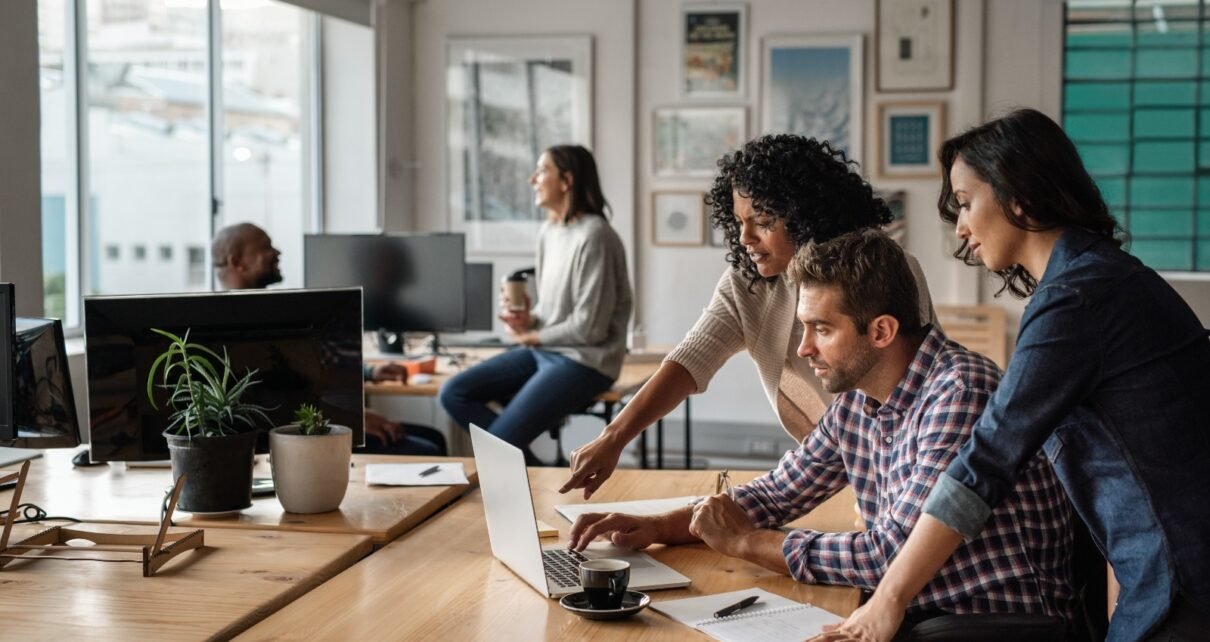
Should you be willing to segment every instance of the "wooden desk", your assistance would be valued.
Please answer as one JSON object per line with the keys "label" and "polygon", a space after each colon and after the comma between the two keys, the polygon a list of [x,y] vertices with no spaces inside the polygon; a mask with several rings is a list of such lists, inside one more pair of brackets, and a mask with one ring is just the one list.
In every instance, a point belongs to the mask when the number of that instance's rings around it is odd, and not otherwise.
{"label": "wooden desk", "polygon": [[[184,553],[164,566],[154,577],[143,578],[138,564],[87,561],[15,560],[0,571],[0,582],[4,587],[0,608],[0,638],[27,640],[180,640],[229,639],[355,563],[371,551],[370,538],[359,535],[296,533],[209,528],[205,532],[205,548]],[[88,530],[119,532],[146,532],[146,528],[112,524],[87,526]],[[28,524],[14,529],[19,539],[41,529]],[[91,552],[88,557],[114,557],[111,553]]]}
{"label": "wooden desk", "polygon": [[[267,529],[303,532],[361,534],[371,537],[374,544],[381,546],[396,538],[477,485],[477,473],[472,458],[447,458],[464,463],[470,486],[392,487],[369,487],[364,483],[365,465],[369,463],[431,462],[439,458],[374,455],[354,455],[349,487],[339,511],[310,515],[285,513],[276,497],[253,498],[253,505],[236,516],[208,519],[177,511],[175,524],[209,527]],[[51,515],[72,517],[88,521],[126,523],[158,523],[160,505],[165,489],[171,485],[171,471],[167,469],[103,467],[73,468],[70,461],[71,451],[52,450],[32,463],[22,501],[38,504]],[[271,477],[269,465],[264,457],[258,457],[256,476]],[[11,491],[0,493],[0,502],[7,506]]]}
{"label": "wooden desk", "polygon": [[[611,421],[618,404],[636,393],[658,370],[668,349],[632,355],[627,353],[618,378],[609,390],[597,396],[595,400],[602,403],[605,409],[602,413],[590,413],[600,418],[607,424]],[[452,365],[449,359],[438,359],[437,371],[428,382],[422,384],[393,382],[365,383],[364,389],[367,395],[407,396],[418,397],[436,397],[442,385],[460,369]],[[689,469],[692,463],[691,418],[691,395],[683,401],[684,423],[684,468]],[[480,361],[501,353],[505,348],[468,348],[456,351],[466,356],[462,368],[469,367]],[[656,424],[656,468],[664,468],[663,423],[662,417]],[[648,467],[647,431],[639,436],[640,464],[643,469]],[[385,361],[390,359],[374,357],[366,361]]]}
{"label": "wooden desk", "polygon": [[[452,507],[244,633],[239,640],[306,640],[383,639],[488,640],[582,639],[679,640],[705,637],[648,608],[632,619],[616,622],[595,622],[579,618],[538,593],[491,555],[480,492],[475,491]],[[653,602],[758,587],[847,616],[857,605],[860,593],[856,588],[804,585],[752,564],[714,552],[704,545],[649,548],[650,554],[690,577],[694,583],[686,589],[651,591]],[[618,470],[595,498],[601,502],[712,493],[717,474],[709,471],[652,471]],[[555,504],[581,502],[580,497],[554,492],[569,472],[565,469],[529,469],[538,518],[558,527],[564,543],[571,526],[552,509]],[[846,490],[794,525],[839,530],[852,528],[853,492]],[[751,479],[757,473],[732,473],[736,482]]]}

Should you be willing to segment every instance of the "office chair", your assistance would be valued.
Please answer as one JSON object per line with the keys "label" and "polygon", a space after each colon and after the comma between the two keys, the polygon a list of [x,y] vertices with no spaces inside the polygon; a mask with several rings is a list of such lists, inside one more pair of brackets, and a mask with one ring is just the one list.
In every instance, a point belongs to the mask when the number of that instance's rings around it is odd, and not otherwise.
{"label": "office chair", "polygon": [[962,642],[972,640],[988,642],[1019,642],[1024,639],[1034,642],[1077,640],[1083,642],[1104,639],[1108,628],[1107,605],[1108,580],[1106,563],[1083,521],[1073,515],[1073,582],[1076,593],[1076,620],[1069,626],[1059,617],[1027,614],[976,614],[948,615],[928,620],[913,628],[909,637],[910,642]]}

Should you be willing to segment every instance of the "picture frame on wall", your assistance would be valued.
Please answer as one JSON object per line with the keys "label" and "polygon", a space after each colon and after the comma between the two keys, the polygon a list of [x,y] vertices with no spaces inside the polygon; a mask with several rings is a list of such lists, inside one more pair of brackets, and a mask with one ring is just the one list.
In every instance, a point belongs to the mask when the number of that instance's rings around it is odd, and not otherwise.
{"label": "picture frame on wall", "polygon": [[680,95],[687,99],[743,99],[745,92],[745,75],[746,52],[745,46],[746,4],[739,3],[682,4],[680,16]]}
{"label": "picture frame on wall", "polygon": [[945,101],[915,101],[911,102],[890,102],[880,104],[878,121],[879,173],[883,178],[934,178],[941,176],[941,167],[937,153],[944,139],[945,125]]}
{"label": "picture frame on wall", "polygon": [[682,191],[661,190],[652,192],[652,243],[657,246],[702,246],[704,241],[705,218],[704,213],[704,194],[699,191]]}
{"label": "picture frame on wall", "polygon": [[546,214],[535,206],[528,181],[541,150],[557,144],[579,144],[592,149],[592,36],[547,36],[543,37],[453,37],[447,40],[446,89],[447,190],[451,231],[465,233],[468,254],[532,255],[536,248],[538,232]]}
{"label": "picture frame on wall", "polygon": [[953,89],[954,11],[954,0],[877,0],[876,20],[877,42],[877,87],[880,92],[908,91],[942,91]]}
{"label": "picture frame on wall", "polygon": [[885,202],[892,215],[892,221],[887,225],[882,230],[902,247],[906,248],[907,223],[906,218],[906,190],[877,190],[875,194]]}
{"label": "picture frame on wall", "polygon": [[834,147],[845,151],[848,158],[860,162],[863,156],[863,38],[861,34],[815,36],[774,36],[763,39],[761,102],[761,131],[766,134],[789,133],[826,140]]}
{"label": "picture frame on wall", "polygon": [[713,176],[717,168],[717,162],[720,157],[740,147],[746,141],[747,127],[746,107],[667,107],[654,109],[653,137],[654,153],[653,166],[655,175],[661,177],[690,177]]}

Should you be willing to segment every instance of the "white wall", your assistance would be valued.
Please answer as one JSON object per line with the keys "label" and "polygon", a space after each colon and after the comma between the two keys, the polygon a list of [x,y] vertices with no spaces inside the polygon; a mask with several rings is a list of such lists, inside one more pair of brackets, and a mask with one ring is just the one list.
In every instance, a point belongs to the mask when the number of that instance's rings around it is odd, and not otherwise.
{"label": "white wall", "polygon": [[372,28],[325,16],[322,20],[324,141],[323,167],[325,176],[324,191],[324,231],[328,233],[376,232],[379,228],[377,197],[375,105],[375,78],[374,36]]}
{"label": "white wall", "polygon": [[0,57],[0,280],[16,283],[16,308],[19,315],[41,316],[43,307],[39,163],[40,154],[39,74],[36,20],[36,0],[10,0],[0,3],[0,38],[4,52]]}

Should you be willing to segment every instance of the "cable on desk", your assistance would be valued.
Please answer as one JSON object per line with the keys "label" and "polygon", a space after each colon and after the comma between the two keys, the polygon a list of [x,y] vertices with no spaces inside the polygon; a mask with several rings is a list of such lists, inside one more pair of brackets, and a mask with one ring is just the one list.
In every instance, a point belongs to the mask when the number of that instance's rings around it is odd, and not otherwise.
{"label": "cable on desk", "polygon": [[[30,503],[21,503],[17,508],[21,517],[13,521],[14,524],[28,523],[46,521],[66,521],[79,524],[81,520],[75,518],[63,516],[49,516],[45,510],[36,504]],[[4,510],[0,512],[0,520],[4,520],[10,511]]]}

